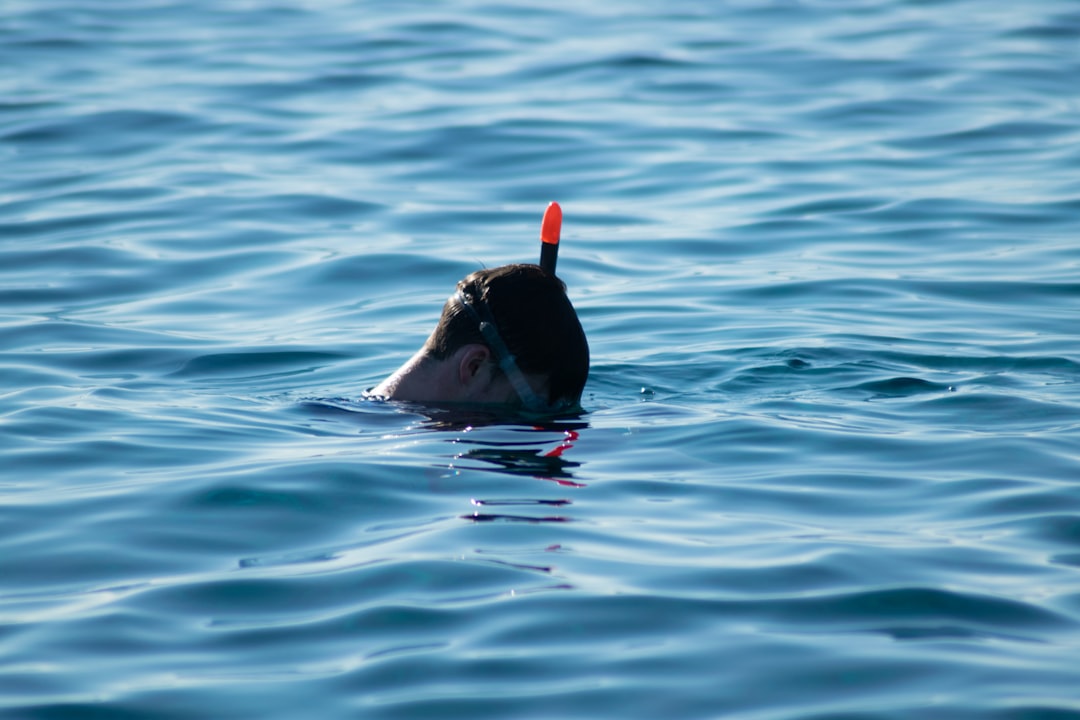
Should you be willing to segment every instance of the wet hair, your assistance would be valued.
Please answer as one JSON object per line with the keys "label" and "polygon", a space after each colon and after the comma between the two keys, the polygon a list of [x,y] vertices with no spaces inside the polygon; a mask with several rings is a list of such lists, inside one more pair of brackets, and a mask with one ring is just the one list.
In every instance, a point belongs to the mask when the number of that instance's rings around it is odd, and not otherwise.
{"label": "wet hair", "polygon": [[[586,336],[561,280],[533,264],[514,264],[473,272],[457,284],[457,289],[470,304],[482,304],[488,309],[503,340],[522,372],[548,377],[547,402],[552,405],[578,403],[588,375],[589,353]],[[425,354],[444,361],[465,344],[478,343],[490,347],[481,332],[474,315],[464,310],[452,295],[444,306],[438,325],[425,345]]]}

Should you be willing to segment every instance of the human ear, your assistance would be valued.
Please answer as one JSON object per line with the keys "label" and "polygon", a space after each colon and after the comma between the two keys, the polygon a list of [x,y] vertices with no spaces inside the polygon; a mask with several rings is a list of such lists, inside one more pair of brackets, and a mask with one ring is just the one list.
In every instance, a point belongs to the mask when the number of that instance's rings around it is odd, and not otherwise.
{"label": "human ear", "polygon": [[469,344],[462,348],[458,365],[459,381],[464,386],[470,385],[478,376],[480,372],[491,357],[490,351],[484,344]]}

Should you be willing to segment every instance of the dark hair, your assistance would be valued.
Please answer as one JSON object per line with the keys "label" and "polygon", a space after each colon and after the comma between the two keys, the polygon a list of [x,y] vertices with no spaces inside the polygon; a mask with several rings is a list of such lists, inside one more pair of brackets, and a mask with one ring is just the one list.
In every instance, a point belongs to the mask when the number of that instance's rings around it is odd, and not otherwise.
{"label": "dark hair", "polygon": [[[579,401],[588,375],[589,353],[586,336],[561,280],[533,264],[514,264],[474,272],[459,282],[456,287],[472,303],[483,303],[490,311],[498,331],[522,371],[549,377],[547,401],[552,404]],[[472,343],[488,344],[480,331],[476,318],[452,297],[444,306],[438,325],[425,345],[426,354],[443,361],[462,346]]]}

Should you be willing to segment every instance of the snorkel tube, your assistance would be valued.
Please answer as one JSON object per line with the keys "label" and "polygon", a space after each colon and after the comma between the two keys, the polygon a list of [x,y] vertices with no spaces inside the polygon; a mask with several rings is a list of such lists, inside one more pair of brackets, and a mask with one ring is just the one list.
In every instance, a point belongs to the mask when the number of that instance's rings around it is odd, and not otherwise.
{"label": "snorkel tube", "polygon": [[[559,409],[550,405],[536,394],[518,365],[516,359],[499,333],[495,319],[485,300],[477,296],[473,297],[460,289],[451,297],[475,323],[492,353],[497,364],[510,383],[526,411],[536,414],[548,414]],[[554,277],[561,229],[562,211],[557,202],[551,202],[544,213],[541,230],[541,255],[539,264],[542,271]]]}
{"label": "snorkel tube", "polygon": [[557,202],[551,202],[545,211],[542,222],[540,235],[541,243],[540,267],[546,272],[554,276],[557,260],[562,220],[562,213],[561,208]]}

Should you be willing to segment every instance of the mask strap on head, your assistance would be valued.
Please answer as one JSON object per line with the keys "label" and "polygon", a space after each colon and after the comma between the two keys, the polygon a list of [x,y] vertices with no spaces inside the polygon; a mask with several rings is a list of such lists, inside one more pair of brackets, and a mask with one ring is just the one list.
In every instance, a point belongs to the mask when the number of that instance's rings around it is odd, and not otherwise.
{"label": "mask strap on head", "polygon": [[499,333],[490,311],[483,302],[473,302],[459,289],[453,297],[458,303],[476,322],[482,335],[496,358],[498,366],[506,376],[527,410],[538,412],[548,409],[548,404],[540,399],[529,384]]}

